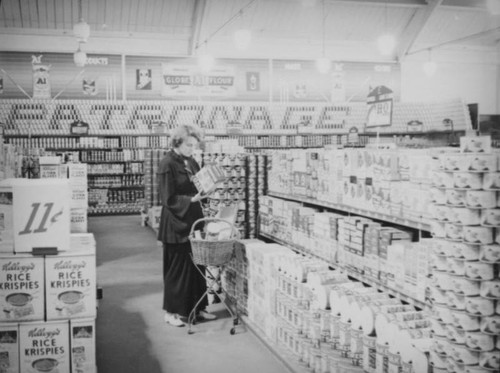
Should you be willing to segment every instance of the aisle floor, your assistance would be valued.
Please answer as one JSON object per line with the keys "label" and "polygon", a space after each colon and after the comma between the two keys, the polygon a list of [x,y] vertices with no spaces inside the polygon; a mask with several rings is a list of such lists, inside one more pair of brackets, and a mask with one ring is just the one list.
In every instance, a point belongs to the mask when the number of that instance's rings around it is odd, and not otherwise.
{"label": "aisle floor", "polygon": [[186,327],[177,328],[163,323],[162,298],[162,252],[151,229],[140,225],[140,216],[107,216],[89,218],[89,232],[94,233],[97,243],[97,281],[103,292],[103,297],[99,302],[96,325],[97,333],[97,340],[96,344],[98,373],[213,373],[255,373],[272,373],[289,372],[285,365],[244,325],[239,325],[234,336],[229,335],[233,320],[222,305],[210,305],[211,311],[218,315],[218,320],[196,324],[193,328],[194,334],[188,336]]}

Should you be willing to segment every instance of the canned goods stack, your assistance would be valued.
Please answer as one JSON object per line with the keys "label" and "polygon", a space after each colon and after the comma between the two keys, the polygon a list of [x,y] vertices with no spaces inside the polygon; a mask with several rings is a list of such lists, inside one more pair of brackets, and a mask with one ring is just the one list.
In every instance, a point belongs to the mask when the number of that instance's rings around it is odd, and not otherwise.
{"label": "canned goods stack", "polygon": [[499,275],[500,255],[500,207],[498,197],[500,190],[499,153],[492,151],[490,137],[460,137],[460,152],[447,152],[440,155],[438,169],[435,173],[432,200],[434,204],[434,214],[433,233],[435,237],[433,249],[431,298],[433,302],[433,343],[431,351],[431,359],[435,372],[491,372],[500,370],[500,279]]}
{"label": "canned goods stack", "polygon": [[224,169],[227,179],[222,183],[216,189],[210,196],[205,206],[205,216],[215,216],[222,206],[228,206],[237,205],[238,208],[235,225],[240,232],[240,237],[244,238],[248,238],[248,220],[245,215],[248,210],[248,202],[249,194],[247,194],[247,183],[250,177],[247,166],[249,158],[248,154],[240,153],[231,154],[229,153],[203,153],[202,164],[211,163],[219,165]]}

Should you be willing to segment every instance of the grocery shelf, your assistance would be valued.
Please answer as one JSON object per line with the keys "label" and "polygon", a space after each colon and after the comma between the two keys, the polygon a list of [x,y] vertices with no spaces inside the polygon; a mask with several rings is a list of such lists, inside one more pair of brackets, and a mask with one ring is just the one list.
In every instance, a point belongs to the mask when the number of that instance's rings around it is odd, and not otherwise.
{"label": "grocery shelf", "polygon": [[345,273],[350,277],[366,284],[386,293],[418,308],[423,309],[431,305],[430,304],[414,298],[397,290],[388,287],[377,280],[363,275],[352,270],[345,268],[337,263],[333,263],[304,249],[300,246],[286,241],[269,234],[260,232],[260,236],[264,237],[271,240],[288,247],[302,254],[311,256],[325,261],[333,268],[339,269]]}
{"label": "grocery shelf", "polygon": [[396,217],[389,215],[367,210],[362,209],[342,204],[337,204],[329,202],[316,200],[312,198],[299,196],[292,196],[288,194],[276,192],[267,192],[268,196],[286,199],[292,201],[310,204],[318,207],[335,209],[354,214],[394,224],[425,231],[431,231],[431,226],[427,223],[400,217]]}
{"label": "grocery shelf", "polygon": [[252,333],[255,336],[265,345],[282,364],[284,364],[291,373],[311,373],[311,369],[307,368],[305,365],[301,365],[298,360],[297,356],[283,346],[279,345],[279,344],[268,337],[261,331],[255,323],[250,320],[248,316],[240,315],[239,316],[243,323]]}
{"label": "grocery shelf", "polygon": [[81,163],[92,164],[111,164],[118,163],[116,164],[129,163],[140,163],[145,161],[143,160],[124,160],[110,161],[112,160],[104,161],[89,161],[83,160],[85,161],[81,161]]}
{"label": "grocery shelf", "polygon": [[144,185],[140,185],[122,186],[94,186],[88,185],[88,188],[91,189],[144,189],[145,187]]}
{"label": "grocery shelf", "polygon": [[138,175],[144,175],[144,173],[125,173],[121,172],[123,173],[88,173],[87,176],[121,176]]}

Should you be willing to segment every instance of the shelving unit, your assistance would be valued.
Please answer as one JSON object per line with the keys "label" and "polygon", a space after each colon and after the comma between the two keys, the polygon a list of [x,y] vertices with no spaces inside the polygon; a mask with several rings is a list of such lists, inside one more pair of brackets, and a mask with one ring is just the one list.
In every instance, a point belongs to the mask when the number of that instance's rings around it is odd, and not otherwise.
{"label": "shelving unit", "polygon": [[[423,309],[430,306],[430,304],[411,297],[394,289],[388,287],[376,280],[342,267],[335,263],[328,261],[329,266],[340,269],[352,278],[375,288],[401,300],[418,308]],[[295,251],[301,254],[319,259],[324,261],[328,260],[312,253],[301,246],[281,239],[265,233],[259,233],[260,236],[280,244],[291,248]]]}
{"label": "shelving unit", "polygon": [[268,192],[269,196],[286,199],[292,201],[310,204],[322,208],[328,208],[370,218],[383,221],[390,223],[424,231],[431,231],[430,223],[424,222],[414,221],[410,219],[396,217],[367,210],[365,210],[342,204],[335,204],[306,197],[296,196],[291,196],[286,194],[274,192]]}

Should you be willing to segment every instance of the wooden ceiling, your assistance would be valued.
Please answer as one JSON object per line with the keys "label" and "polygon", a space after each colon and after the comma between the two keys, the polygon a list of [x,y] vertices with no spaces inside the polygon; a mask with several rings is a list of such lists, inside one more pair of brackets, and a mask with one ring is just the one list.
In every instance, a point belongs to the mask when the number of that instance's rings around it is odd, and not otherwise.
{"label": "wooden ceiling", "polygon": [[122,38],[150,38],[180,41],[184,43],[185,55],[192,55],[201,46],[217,40],[229,40],[236,29],[243,28],[251,29],[257,40],[280,41],[280,48],[287,48],[286,40],[294,40],[294,49],[298,43],[324,45],[328,46],[337,43],[364,43],[372,41],[385,30],[397,34],[399,43],[397,57],[402,58],[419,50],[450,45],[466,48],[491,48],[498,51],[500,40],[500,15],[494,14],[487,6],[488,1],[500,3],[499,0],[324,0],[249,0],[0,0],[0,34],[44,35],[48,37],[66,35],[71,37],[73,24],[82,18],[91,26],[91,37]]}

